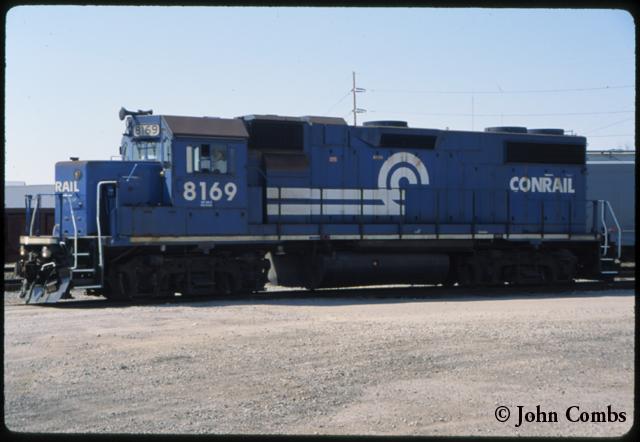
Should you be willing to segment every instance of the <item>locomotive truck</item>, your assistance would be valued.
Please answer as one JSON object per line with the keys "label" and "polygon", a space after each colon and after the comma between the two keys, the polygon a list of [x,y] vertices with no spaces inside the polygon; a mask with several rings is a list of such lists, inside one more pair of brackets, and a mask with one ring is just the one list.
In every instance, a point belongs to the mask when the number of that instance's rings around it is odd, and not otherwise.
{"label": "locomotive truck", "polygon": [[20,238],[19,274],[24,278],[21,295],[27,303],[50,303],[69,297],[72,287],[111,299],[166,298],[176,294],[208,296],[262,290],[272,272],[280,285],[311,288],[393,283],[482,285],[503,284],[569,283],[578,278],[610,280],[617,274],[621,244],[619,227],[608,201],[585,199],[585,137],[565,134],[562,129],[488,128],[483,132],[411,128],[403,121],[376,121],[353,127],[340,118],[315,116],[293,117],[262,115],[224,118],[154,115],[152,111],[131,111],[121,108],[120,119],[126,122],[118,160],[58,162],[55,167],[55,226],[48,236],[35,230],[40,194],[26,197],[28,232]]}

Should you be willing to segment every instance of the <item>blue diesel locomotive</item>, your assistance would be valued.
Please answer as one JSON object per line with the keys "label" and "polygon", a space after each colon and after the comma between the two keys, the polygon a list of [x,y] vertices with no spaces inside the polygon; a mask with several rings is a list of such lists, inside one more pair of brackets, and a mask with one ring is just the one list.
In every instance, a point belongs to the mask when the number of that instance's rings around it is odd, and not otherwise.
{"label": "blue diesel locomotive", "polygon": [[56,225],[49,236],[36,231],[39,195],[27,197],[28,232],[22,236],[18,272],[24,279],[21,295],[27,303],[57,302],[75,288],[116,300],[173,296],[176,292],[188,295],[232,294],[262,289],[273,272],[279,285],[311,288],[390,283],[464,284],[468,285],[569,282],[577,278],[610,279],[616,274],[621,242],[613,211],[606,201],[587,201],[585,190],[585,137],[564,134],[561,129],[489,128],[482,132],[410,128],[402,121],[379,121],[351,127],[340,117],[250,115],[233,119],[160,115],[147,111],[133,112],[121,108],[120,117],[126,124],[120,148],[121,161],[66,161],[55,164]]}

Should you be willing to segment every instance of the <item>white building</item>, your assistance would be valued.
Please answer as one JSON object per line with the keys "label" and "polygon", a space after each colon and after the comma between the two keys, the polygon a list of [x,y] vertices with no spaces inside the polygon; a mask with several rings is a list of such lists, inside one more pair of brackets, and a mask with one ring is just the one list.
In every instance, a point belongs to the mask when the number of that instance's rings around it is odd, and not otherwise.
{"label": "white building", "polygon": [[16,181],[5,181],[4,209],[25,209],[25,196],[29,194],[34,196],[32,207],[35,202],[35,195],[40,194],[49,194],[41,196],[40,208],[54,208],[55,204],[54,193],[54,185],[50,184],[28,185],[24,182]]}

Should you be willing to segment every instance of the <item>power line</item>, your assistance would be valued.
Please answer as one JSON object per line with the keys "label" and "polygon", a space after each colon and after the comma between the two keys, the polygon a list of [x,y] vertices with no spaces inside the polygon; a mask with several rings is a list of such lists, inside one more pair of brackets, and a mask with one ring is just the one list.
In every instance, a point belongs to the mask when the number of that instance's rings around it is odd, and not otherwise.
{"label": "power line", "polygon": [[329,108],[326,112],[325,110],[325,114],[328,114],[333,108],[339,104],[347,97],[351,94],[351,90],[348,90],[338,101],[331,106]]}
{"label": "power line", "polygon": [[498,117],[502,116],[517,117],[557,116],[588,115],[620,114],[625,113],[632,113],[636,111],[632,110],[619,110],[611,111],[589,112],[577,112],[555,113],[515,113],[511,114],[507,113],[485,114],[471,113],[430,113],[408,112],[402,112],[379,110],[369,110],[369,112],[376,113],[381,113],[414,115],[435,116],[443,116],[466,117],[472,116],[489,117]]}
{"label": "power line", "polygon": [[623,123],[629,121],[633,120],[635,118],[626,118],[624,119],[619,121],[603,126],[593,129],[585,131],[586,134],[591,133],[607,128]]}
{"label": "power line", "polygon": [[619,137],[626,136],[624,137],[630,136],[634,136],[634,134],[608,134],[606,135],[593,135],[587,136],[587,138],[604,137]]}
{"label": "power line", "polygon": [[613,86],[605,86],[582,88],[552,89],[524,90],[506,90],[498,88],[500,90],[472,91],[455,91],[433,90],[419,90],[397,89],[367,89],[371,92],[396,93],[413,93],[436,94],[515,94],[552,93],[575,92],[581,92],[603,90],[609,90],[635,88],[635,85],[617,85]]}

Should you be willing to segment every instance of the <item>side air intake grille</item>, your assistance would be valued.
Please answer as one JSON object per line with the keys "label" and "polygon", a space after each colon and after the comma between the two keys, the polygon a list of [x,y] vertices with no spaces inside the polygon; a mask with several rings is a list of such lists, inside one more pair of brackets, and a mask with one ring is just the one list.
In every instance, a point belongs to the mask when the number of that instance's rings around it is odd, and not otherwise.
{"label": "side air intake grille", "polygon": [[434,149],[436,144],[437,137],[430,135],[405,134],[389,133],[384,133],[380,135],[379,147],[402,148]]}
{"label": "side air intake grille", "polygon": [[376,127],[374,126],[383,127],[401,127],[405,128],[408,127],[408,123],[406,121],[392,120],[380,120],[376,121],[372,121],[364,122],[362,126],[369,127]]}
{"label": "side air intake grille", "polygon": [[521,142],[509,141],[505,143],[505,162],[510,163],[527,163],[550,164],[585,164],[586,150],[584,144],[541,143],[529,142]]}
{"label": "side air intake grille", "polygon": [[501,127],[489,127],[485,128],[485,132],[506,133],[519,133],[526,134],[527,132],[527,128],[525,127],[513,126],[503,126]]}

